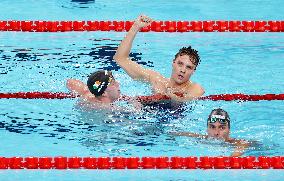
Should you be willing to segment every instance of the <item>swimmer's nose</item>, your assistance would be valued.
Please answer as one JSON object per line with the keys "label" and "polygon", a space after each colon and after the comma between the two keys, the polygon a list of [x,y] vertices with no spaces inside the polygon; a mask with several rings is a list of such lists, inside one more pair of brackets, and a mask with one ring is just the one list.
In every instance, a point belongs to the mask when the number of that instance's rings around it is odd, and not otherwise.
{"label": "swimmer's nose", "polygon": [[181,69],[180,67],[180,72],[183,73],[185,73],[185,68],[183,66]]}
{"label": "swimmer's nose", "polygon": [[184,74],[185,72],[185,67],[181,67],[179,71],[180,73]]}
{"label": "swimmer's nose", "polygon": [[219,130],[218,129],[215,133],[215,135],[217,138],[220,134]]}

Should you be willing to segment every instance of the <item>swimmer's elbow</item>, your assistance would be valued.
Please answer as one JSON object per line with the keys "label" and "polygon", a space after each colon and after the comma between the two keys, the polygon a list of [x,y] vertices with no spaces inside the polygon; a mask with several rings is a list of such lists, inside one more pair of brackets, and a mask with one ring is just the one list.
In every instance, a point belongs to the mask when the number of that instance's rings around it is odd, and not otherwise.
{"label": "swimmer's elbow", "polygon": [[66,83],[66,85],[67,89],[73,93],[82,95],[83,94],[87,93],[88,91],[86,86],[82,81],[74,79],[68,79]]}
{"label": "swimmer's elbow", "polygon": [[117,61],[115,62],[119,61],[119,55],[118,57],[117,53],[113,56],[113,60]]}
{"label": "swimmer's elbow", "polygon": [[116,60],[114,61],[118,63],[125,62],[127,60],[128,56],[123,56],[117,53],[113,56],[113,59]]}
{"label": "swimmer's elbow", "polygon": [[66,83],[66,86],[69,91],[72,91],[74,87],[74,79],[68,79]]}

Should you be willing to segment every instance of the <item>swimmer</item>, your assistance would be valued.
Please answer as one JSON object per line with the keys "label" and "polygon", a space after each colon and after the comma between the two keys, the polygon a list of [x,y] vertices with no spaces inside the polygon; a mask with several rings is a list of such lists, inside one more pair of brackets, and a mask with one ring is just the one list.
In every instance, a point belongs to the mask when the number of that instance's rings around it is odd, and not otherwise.
{"label": "swimmer", "polygon": [[172,73],[170,78],[165,78],[164,76],[157,72],[143,67],[136,62],[132,61],[129,56],[133,41],[136,35],[140,29],[149,25],[150,25],[153,20],[143,14],[137,18],[129,31],[126,36],[122,41],[115,54],[113,58],[118,63],[121,68],[125,70],[128,75],[135,80],[143,81],[148,83],[152,86],[152,90],[153,94],[160,94],[169,96],[172,100],[180,102],[184,102],[198,98],[204,94],[204,90],[199,84],[191,82],[190,78],[195,71],[200,61],[200,59],[197,51],[191,48],[190,46],[181,48],[174,58],[172,64]]}
{"label": "swimmer", "polygon": [[[119,109],[113,104],[117,101],[122,100],[122,96],[121,95],[119,82],[117,82],[110,71],[102,70],[94,72],[90,75],[88,79],[87,84],[79,80],[75,79],[68,79],[66,85],[69,90],[74,94],[80,98],[80,101],[79,105],[85,107],[93,108],[98,109]],[[127,101],[131,103],[134,103],[136,107],[140,107],[136,100],[128,96],[124,96]]]}
{"label": "swimmer", "polygon": [[230,118],[228,114],[225,110],[219,108],[212,110],[207,120],[207,135],[203,135],[195,133],[187,132],[179,132],[171,133],[177,136],[186,136],[199,138],[204,139],[210,139],[210,138],[222,140],[228,143],[232,144],[237,147],[236,148],[232,154],[231,156],[241,156],[245,150],[246,149],[250,146],[250,142],[243,140],[235,139],[230,137]]}

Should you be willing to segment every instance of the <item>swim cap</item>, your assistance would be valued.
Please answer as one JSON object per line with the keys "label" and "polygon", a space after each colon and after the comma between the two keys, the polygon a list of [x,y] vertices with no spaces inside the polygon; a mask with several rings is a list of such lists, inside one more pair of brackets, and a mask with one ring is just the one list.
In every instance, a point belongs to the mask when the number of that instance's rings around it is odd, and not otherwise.
{"label": "swim cap", "polygon": [[96,96],[101,96],[103,94],[107,87],[110,83],[113,77],[112,76],[111,72],[110,72],[106,70],[100,70],[102,71],[97,71],[91,74],[88,79],[87,83],[88,89],[89,87],[90,92]]}
{"label": "swim cap", "polygon": [[213,109],[210,114],[207,120],[207,126],[210,121],[211,123],[213,122],[220,121],[218,122],[223,123],[227,122],[228,124],[229,129],[230,127],[230,118],[228,113],[224,110],[220,108],[216,109]]}

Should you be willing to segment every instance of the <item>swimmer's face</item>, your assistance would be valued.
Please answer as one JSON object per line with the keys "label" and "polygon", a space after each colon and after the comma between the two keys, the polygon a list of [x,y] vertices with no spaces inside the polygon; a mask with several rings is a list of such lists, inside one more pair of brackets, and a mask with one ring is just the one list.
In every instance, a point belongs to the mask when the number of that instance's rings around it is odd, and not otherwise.
{"label": "swimmer's face", "polygon": [[120,94],[120,87],[119,82],[117,82],[113,77],[111,81],[111,82],[108,86],[105,91],[110,99],[113,101],[117,100],[121,95]]}
{"label": "swimmer's face", "polygon": [[171,78],[178,84],[186,83],[194,72],[196,67],[192,62],[194,61],[187,55],[180,55],[182,56],[178,56],[173,62],[172,67],[172,74]]}
{"label": "swimmer's face", "polygon": [[227,140],[229,137],[230,130],[229,127],[228,122],[227,122],[223,124],[218,121],[214,122],[216,123],[208,123],[207,131],[208,135],[208,137],[219,139]]}

